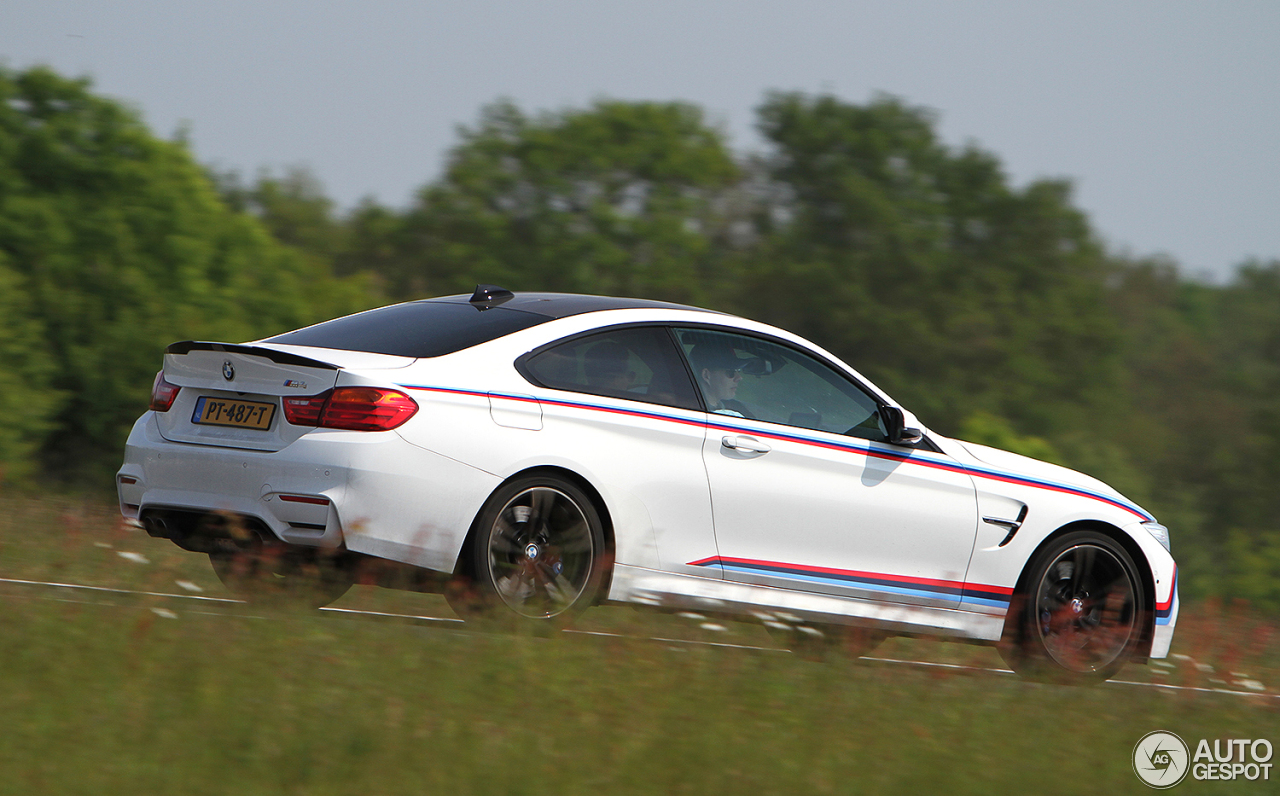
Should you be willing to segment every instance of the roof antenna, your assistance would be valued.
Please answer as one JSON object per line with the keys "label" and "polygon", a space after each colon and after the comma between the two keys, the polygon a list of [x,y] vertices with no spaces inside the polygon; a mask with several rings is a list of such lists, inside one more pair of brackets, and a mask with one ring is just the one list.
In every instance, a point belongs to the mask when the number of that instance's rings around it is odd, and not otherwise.
{"label": "roof antenna", "polygon": [[485,310],[497,306],[514,298],[514,293],[504,288],[494,285],[478,284],[469,302],[481,310]]}

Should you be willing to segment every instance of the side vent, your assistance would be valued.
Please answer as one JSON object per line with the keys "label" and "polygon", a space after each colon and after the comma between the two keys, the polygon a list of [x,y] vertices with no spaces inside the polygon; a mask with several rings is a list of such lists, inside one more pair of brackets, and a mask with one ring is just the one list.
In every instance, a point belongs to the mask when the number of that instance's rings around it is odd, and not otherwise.
{"label": "side vent", "polygon": [[485,310],[497,306],[514,298],[514,293],[498,286],[478,284],[469,302],[481,310]]}
{"label": "side vent", "polygon": [[1028,507],[1023,505],[1018,515],[1016,520],[1011,520],[986,516],[981,517],[984,522],[1004,529],[1008,532],[1006,536],[997,546],[1004,547],[1009,543],[1025,521],[1028,513]]}

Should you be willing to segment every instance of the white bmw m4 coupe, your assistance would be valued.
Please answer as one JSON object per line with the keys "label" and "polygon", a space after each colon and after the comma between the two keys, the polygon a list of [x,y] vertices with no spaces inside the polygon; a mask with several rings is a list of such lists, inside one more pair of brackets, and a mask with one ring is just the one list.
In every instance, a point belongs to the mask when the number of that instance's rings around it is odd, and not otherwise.
{"label": "white bmw m4 coupe", "polygon": [[1167,656],[1178,613],[1177,573],[1166,530],[1152,515],[1100,481],[1062,467],[939,435],[836,357],[794,334],[740,317],[655,301],[568,294],[518,293],[481,285],[474,294],[408,302],[352,315],[251,343],[180,342],[167,347],[149,409],[132,428],[117,482],[121,511],[156,536],[208,557],[221,580],[250,600],[282,592],[317,606],[337,598],[355,581],[443,593],[466,620],[563,626],[588,606],[609,602],[735,615],[764,623],[784,638],[837,637],[862,654],[887,634],[931,635],[997,645],[1014,670],[1038,679],[1085,683],[1108,678],[1127,662]]}

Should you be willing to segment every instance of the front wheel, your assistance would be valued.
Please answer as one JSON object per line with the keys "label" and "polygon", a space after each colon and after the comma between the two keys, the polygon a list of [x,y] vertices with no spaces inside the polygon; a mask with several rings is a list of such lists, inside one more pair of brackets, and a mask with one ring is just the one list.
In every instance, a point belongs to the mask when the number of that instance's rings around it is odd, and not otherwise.
{"label": "front wheel", "polygon": [[1041,552],[1029,571],[1025,590],[1016,596],[1000,651],[1015,672],[1033,679],[1078,684],[1100,682],[1114,675],[1132,656],[1141,637],[1144,600],[1143,582],[1130,555],[1110,537],[1089,530],[1066,534]]}
{"label": "front wheel", "polygon": [[577,486],[556,476],[534,476],[513,481],[496,491],[482,509],[473,532],[470,566],[474,577],[469,588],[453,588],[446,595],[453,610],[468,621],[509,623],[513,620],[550,628],[565,626],[597,599],[606,571],[603,524],[592,500]]}

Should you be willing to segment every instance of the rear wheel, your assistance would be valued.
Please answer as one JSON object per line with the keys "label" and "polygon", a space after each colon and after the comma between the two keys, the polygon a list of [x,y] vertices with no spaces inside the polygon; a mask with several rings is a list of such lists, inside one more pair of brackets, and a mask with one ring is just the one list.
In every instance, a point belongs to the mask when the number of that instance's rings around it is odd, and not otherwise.
{"label": "rear wheel", "polygon": [[565,626],[595,601],[605,577],[605,547],[602,521],[591,499],[577,485],[550,475],[524,478],[505,485],[492,495],[480,514],[474,531],[470,565],[474,578],[469,588],[454,588],[445,594],[452,608],[466,620],[506,624],[524,624],[549,628]]}
{"label": "rear wheel", "polygon": [[219,580],[230,590],[250,604],[306,608],[317,608],[330,604],[345,594],[354,583],[354,575],[340,557],[318,550],[294,550],[282,546],[259,545],[245,550],[210,552],[209,556],[212,567]]}
{"label": "rear wheel", "polygon": [[1143,582],[1130,555],[1110,537],[1090,530],[1067,534],[1042,551],[1029,571],[1025,592],[1015,596],[1015,601],[1000,652],[1017,673],[1034,679],[1081,684],[1100,682],[1112,676],[1132,657],[1142,634]]}

